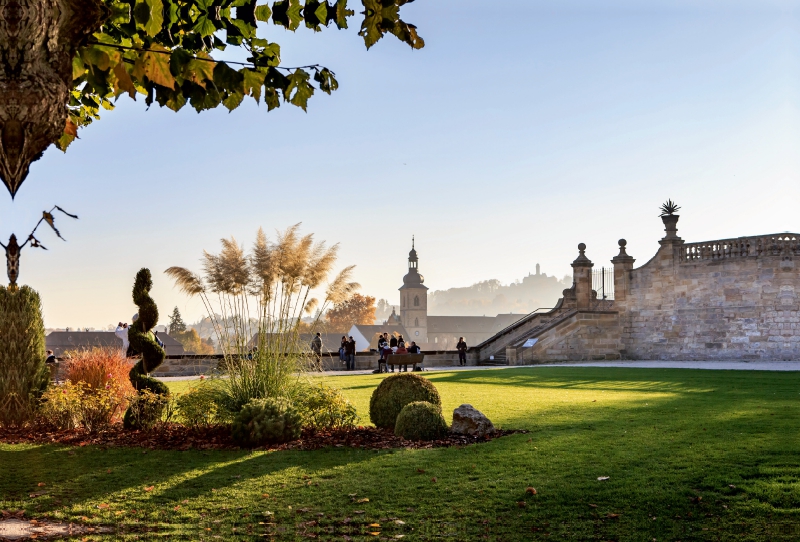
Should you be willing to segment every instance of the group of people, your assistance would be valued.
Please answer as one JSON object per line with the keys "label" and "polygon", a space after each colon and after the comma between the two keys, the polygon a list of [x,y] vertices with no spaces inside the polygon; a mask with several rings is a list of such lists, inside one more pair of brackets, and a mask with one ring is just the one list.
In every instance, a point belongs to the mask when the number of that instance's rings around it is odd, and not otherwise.
{"label": "group of people", "polygon": [[355,369],[356,342],[352,336],[342,336],[339,351],[340,361],[344,362],[346,366],[346,370],[350,371]]}
{"label": "group of people", "polygon": [[[119,322],[114,334],[123,342],[122,350],[126,357],[135,357],[138,353],[130,345],[128,335],[129,327],[128,323]],[[165,348],[165,344],[158,336],[158,331],[153,331],[153,337],[155,341],[161,348]],[[138,313],[132,316],[132,321],[135,322],[138,320]]]}
{"label": "group of people", "polygon": [[[384,332],[378,339],[378,351],[380,355],[378,373],[384,364],[390,368],[391,372],[394,372],[394,365],[391,361],[392,355],[417,354],[421,351],[413,340],[407,347],[402,335],[394,336],[389,337],[388,332]],[[407,372],[407,365],[403,365],[403,371]],[[398,366],[398,371],[401,369]]]}

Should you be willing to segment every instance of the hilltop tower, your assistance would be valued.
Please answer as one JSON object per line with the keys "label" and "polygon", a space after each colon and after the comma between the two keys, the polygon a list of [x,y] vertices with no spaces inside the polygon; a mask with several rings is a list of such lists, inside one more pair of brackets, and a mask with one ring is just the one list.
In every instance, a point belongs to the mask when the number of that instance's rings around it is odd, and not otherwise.
{"label": "hilltop tower", "polygon": [[424,277],[419,273],[417,252],[414,247],[414,239],[412,236],[412,248],[409,253],[408,264],[408,272],[403,278],[403,286],[399,288],[401,301],[400,310],[400,316],[402,324],[411,336],[405,338],[408,342],[413,341],[419,344],[428,342],[427,335],[427,288],[424,284]]}

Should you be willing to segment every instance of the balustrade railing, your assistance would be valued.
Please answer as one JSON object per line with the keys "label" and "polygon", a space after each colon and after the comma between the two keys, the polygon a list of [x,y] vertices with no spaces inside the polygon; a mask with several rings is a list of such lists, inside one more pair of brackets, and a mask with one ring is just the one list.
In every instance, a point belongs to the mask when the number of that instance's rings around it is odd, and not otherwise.
{"label": "balustrade railing", "polygon": [[800,234],[790,233],[785,233],[730,239],[709,241],[694,243],[687,243],[681,246],[680,259],[681,263],[689,263],[699,261],[748,258],[770,256],[800,256]]}

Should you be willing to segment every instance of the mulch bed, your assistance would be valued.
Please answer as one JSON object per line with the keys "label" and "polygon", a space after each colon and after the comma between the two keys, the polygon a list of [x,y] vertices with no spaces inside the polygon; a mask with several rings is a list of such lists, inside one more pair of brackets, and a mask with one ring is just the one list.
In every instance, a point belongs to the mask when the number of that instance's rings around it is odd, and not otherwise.
{"label": "mulch bed", "polygon": [[[56,430],[41,426],[30,426],[22,428],[0,428],[0,442],[8,444],[57,444],[73,446],[132,447],[166,450],[233,450],[241,448],[233,441],[229,427],[222,426],[192,429],[178,424],[165,424],[148,431],[127,430],[118,424],[92,434],[82,429],[70,430]],[[493,436],[483,438],[452,434],[436,441],[409,441],[396,436],[391,431],[368,427],[329,431],[304,431],[300,439],[288,443],[257,448],[263,450],[313,450],[328,447],[348,447],[365,449],[424,448],[463,446],[492,440],[506,435],[527,432],[523,430],[497,430]]]}

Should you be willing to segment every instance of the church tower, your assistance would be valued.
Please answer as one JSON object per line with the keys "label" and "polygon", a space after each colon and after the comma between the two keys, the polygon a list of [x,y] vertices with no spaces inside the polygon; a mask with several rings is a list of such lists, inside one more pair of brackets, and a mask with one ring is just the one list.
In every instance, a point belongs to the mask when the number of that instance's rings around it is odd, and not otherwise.
{"label": "church tower", "polygon": [[402,324],[411,336],[405,338],[408,342],[415,341],[418,345],[428,342],[427,335],[427,287],[423,285],[424,277],[418,272],[418,260],[417,253],[414,247],[414,240],[412,236],[412,248],[409,254],[408,263],[408,272],[403,278],[404,285],[399,288],[400,294],[400,316]]}

